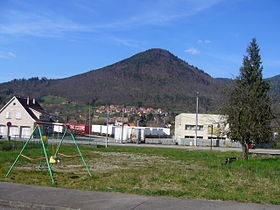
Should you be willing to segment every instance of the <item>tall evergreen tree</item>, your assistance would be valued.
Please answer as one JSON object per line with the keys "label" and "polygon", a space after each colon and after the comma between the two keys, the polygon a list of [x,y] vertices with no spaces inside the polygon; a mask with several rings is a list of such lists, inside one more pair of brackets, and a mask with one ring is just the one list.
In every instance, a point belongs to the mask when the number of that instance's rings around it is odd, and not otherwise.
{"label": "tall evergreen tree", "polygon": [[269,88],[269,84],[263,80],[262,72],[263,68],[260,54],[259,53],[260,50],[255,38],[254,38],[247,49],[247,54],[244,58],[242,67],[240,69],[240,75],[235,80],[233,86],[229,92],[228,99],[224,108],[224,112],[228,117],[229,131],[229,135],[232,140],[240,142],[242,146],[243,159],[248,160],[248,144],[266,142],[270,141],[272,136],[271,123],[273,116],[271,108],[271,103],[268,94]]}

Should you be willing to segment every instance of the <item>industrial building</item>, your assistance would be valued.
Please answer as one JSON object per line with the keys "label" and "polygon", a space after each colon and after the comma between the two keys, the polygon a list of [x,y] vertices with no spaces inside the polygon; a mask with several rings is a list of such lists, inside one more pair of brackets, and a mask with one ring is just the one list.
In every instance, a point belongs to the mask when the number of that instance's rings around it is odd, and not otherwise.
{"label": "industrial building", "polygon": [[128,126],[121,126],[107,125],[109,126],[103,125],[92,125],[92,133],[95,134],[104,135],[109,134],[107,135],[113,136],[116,142],[129,142],[133,141],[138,142],[145,141],[146,136],[147,137],[165,137],[170,136],[170,129],[168,128],[152,127],[148,127]]}
{"label": "industrial building", "polygon": [[175,139],[194,139],[196,138],[200,140],[217,139],[225,140],[229,140],[226,135],[228,127],[225,122],[226,119],[224,115],[208,114],[197,114],[197,115],[193,113],[181,113],[175,117]]}

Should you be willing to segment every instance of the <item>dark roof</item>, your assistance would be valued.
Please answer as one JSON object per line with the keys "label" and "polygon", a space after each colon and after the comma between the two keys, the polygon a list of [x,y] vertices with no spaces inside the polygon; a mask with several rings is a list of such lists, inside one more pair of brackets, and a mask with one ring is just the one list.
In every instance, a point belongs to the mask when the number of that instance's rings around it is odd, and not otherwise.
{"label": "dark roof", "polygon": [[[31,108],[35,110],[40,112],[44,110],[43,109],[35,99],[30,99],[32,98],[27,99],[25,98],[16,97],[22,105],[26,108]],[[35,102],[35,103],[32,102],[36,101]]]}
{"label": "dark roof", "polygon": [[33,119],[37,121],[40,121],[40,119],[38,119],[31,109],[35,110],[43,114],[48,115],[40,105],[35,99],[30,98],[26,98],[16,97],[21,104]]}

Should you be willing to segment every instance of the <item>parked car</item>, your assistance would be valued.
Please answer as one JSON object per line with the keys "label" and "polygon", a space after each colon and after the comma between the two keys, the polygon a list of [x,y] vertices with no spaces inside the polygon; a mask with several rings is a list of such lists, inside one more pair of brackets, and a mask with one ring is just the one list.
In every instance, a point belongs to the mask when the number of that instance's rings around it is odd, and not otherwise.
{"label": "parked car", "polygon": [[255,149],[256,147],[256,145],[254,144],[248,144],[248,149]]}

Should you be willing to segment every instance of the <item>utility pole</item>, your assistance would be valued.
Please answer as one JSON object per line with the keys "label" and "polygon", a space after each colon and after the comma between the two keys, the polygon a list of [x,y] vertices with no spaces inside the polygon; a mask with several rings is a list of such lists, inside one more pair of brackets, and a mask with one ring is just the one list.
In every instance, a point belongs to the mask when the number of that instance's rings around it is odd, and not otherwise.
{"label": "utility pole", "polygon": [[88,126],[89,132],[88,131],[89,137],[88,135],[89,139],[89,145],[90,143],[90,139],[91,135],[90,137],[91,133],[91,128],[92,130],[91,126],[91,122],[90,111],[90,103],[89,101],[88,114],[88,120],[89,118],[88,124],[89,128]]}
{"label": "utility pole", "polygon": [[122,124],[121,137],[121,144],[123,144],[123,140],[124,126],[124,110],[122,107]]}
{"label": "utility pole", "polygon": [[212,147],[213,133],[213,123],[211,126],[211,149],[212,151]]}
{"label": "utility pole", "polygon": [[105,146],[107,149],[108,145],[108,132],[109,118],[109,111],[107,107],[107,126],[106,139],[106,144]]}
{"label": "utility pole", "polygon": [[90,110],[90,104],[89,102],[88,116],[89,122],[88,120],[89,130],[89,137],[91,133],[91,123]]}
{"label": "utility pole", "polygon": [[197,92],[196,95],[196,122],[195,131],[195,135],[194,146],[197,146],[197,137],[198,123],[198,114],[199,100],[199,92]]}

